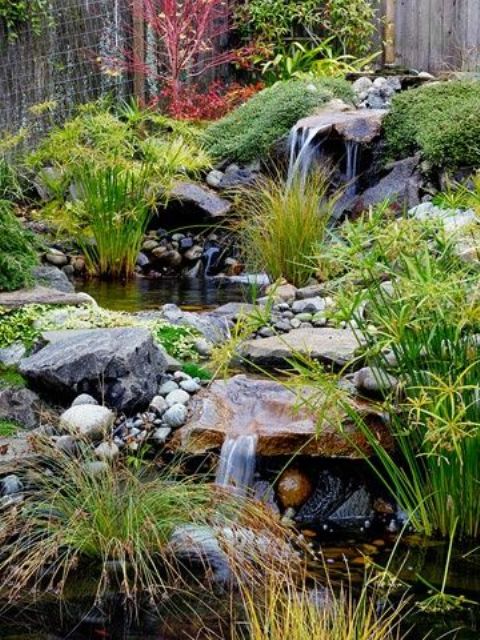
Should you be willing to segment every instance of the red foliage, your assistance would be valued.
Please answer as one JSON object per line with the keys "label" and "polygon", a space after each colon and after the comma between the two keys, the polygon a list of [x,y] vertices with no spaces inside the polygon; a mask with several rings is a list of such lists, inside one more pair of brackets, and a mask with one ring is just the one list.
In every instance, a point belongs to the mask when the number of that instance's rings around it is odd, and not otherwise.
{"label": "red foliage", "polygon": [[237,83],[232,84],[227,87],[220,81],[210,83],[208,89],[202,91],[195,85],[182,85],[174,99],[172,89],[169,85],[163,90],[158,98],[153,101],[155,105],[162,101],[166,103],[169,114],[178,119],[187,120],[217,120],[234,108],[246,101],[253,95],[264,88],[263,82],[244,86]]}

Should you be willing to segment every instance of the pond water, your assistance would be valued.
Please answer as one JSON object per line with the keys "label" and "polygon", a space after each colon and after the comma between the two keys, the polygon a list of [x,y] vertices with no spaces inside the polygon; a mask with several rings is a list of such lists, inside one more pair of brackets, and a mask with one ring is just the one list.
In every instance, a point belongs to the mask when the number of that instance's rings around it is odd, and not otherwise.
{"label": "pond water", "polygon": [[167,303],[173,303],[187,311],[203,310],[217,307],[229,302],[244,302],[248,296],[248,288],[241,284],[211,279],[165,278],[152,279],[137,277],[127,282],[90,280],[76,282],[76,290],[85,292],[92,296],[100,306],[110,310],[133,312],[156,309]]}

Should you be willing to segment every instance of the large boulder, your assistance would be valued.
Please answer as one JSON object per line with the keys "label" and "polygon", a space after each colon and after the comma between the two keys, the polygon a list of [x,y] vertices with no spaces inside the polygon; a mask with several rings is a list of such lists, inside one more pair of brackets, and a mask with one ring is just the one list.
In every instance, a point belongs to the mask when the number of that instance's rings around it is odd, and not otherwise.
{"label": "large boulder", "polygon": [[149,330],[142,328],[114,328],[76,331],[62,331],[47,333],[45,337],[50,343],[35,354],[21,361],[20,370],[30,381],[34,385],[54,395],[57,400],[70,399],[80,393],[89,393],[100,401],[104,400],[107,405],[122,411],[132,411],[145,408],[155,395],[159,378],[166,371],[167,361],[164,352],[155,345]]}
{"label": "large boulder", "polygon": [[262,367],[288,367],[290,362],[296,355],[309,357],[339,368],[349,364],[355,358],[355,353],[360,345],[358,337],[351,330],[330,328],[319,328],[317,329],[296,329],[287,334],[264,339],[247,341],[241,348],[240,353],[241,358],[254,365]]}
{"label": "large boulder", "polygon": [[[191,413],[186,425],[177,431],[172,442],[172,446],[188,453],[198,455],[221,447],[226,437],[234,437],[248,434],[257,435],[257,454],[266,456],[302,454],[306,455],[355,458],[361,457],[358,448],[370,452],[368,445],[351,418],[337,406],[326,409],[324,415],[320,416],[308,406],[308,399],[320,410],[324,403],[317,389],[305,388],[301,390],[301,397],[307,404],[299,408],[299,396],[278,382],[248,378],[242,374],[227,380],[217,380],[207,389],[197,394],[191,404]],[[391,439],[380,414],[371,404],[351,398],[351,406],[377,434],[379,439],[390,447]],[[343,433],[338,429],[341,424]]]}
{"label": "large boulder", "polygon": [[73,284],[70,281],[65,273],[57,267],[53,266],[41,265],[33,269],[33,276],[38,284],[65,293],[74,293],[75,291]]}

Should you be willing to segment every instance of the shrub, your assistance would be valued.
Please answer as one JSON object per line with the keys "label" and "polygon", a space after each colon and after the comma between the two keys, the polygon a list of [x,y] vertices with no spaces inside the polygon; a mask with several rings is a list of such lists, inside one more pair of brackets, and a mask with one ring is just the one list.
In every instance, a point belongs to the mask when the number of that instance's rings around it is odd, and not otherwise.
{"label": "shrub", "polygon": [[329,180],[327,174],[317,173],[308,178],[305,183],[298,177],[290,186],[280,179],[266,179],[255,188],[245,192],[242,199],[242,204],[245,214],[240,226],[240,236],[246,263],[252,270],[264,270],[273,281],[284,278],[296,286],[304,286],[315,271],[308,261],[324,238],[327,223],[331,215],[335,199],[328,196]]}
{"label": "shrub", "polygon": [[295,80],[279,83],[262,91],[221,120],[207,128],[204,138],[208,150],[216,158],[247,163],[268,153],[274,144],[285,135],[298,120],[308,115],[335,97],[349,101],[353,98],[350,86],[346,81],[334,79],[304,81]]}
{"label": "shrub", "polygon": [[453,167],[466,166],[478,167],[480,163],[480,115],[478,109],[478,103],[480,99],[480,81],[453,81],[445,83],[429,85],[398,94],[393,99],[392,108],[385,121],[385,130],[389,150],[395,156],[406,156],[420,150],[425,158],[437,166]]}
{"label": "shrub", "polygon": [[33,234],[25,230],[14,214],[12,206],[9,202],[0,200],[0,291],[8,291],[17,289],[31,284],[33,280],[32,269],[37,263],[37,243]]}

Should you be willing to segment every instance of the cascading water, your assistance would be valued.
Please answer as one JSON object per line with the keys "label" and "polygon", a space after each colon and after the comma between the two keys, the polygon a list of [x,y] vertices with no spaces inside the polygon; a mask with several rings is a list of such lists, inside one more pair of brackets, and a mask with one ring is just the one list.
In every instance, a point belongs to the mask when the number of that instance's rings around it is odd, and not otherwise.
{"label": "cascading water", "polygon": [[356,180],[358,172],[358,167],[359,151],[360,147],[359,143],[348,139],[345,143],[346,151],[346,170],[345,175],[347,186],[346,193],[350,196],[355,195],[357,189]]}
{"label": "cascading water", "polygon": [[321,143],[315,140],[315,139],[323,127],[313,128],[294,127],[291,131],[289,137],[289,163],[287,181],[287,186],[290,187],[294,179],[299,177],[303,185],[318,153]]}
{"label": "cascading water", "polygon": [[254,433],[249,435],[227,436],[222,447],[216,477],[216,483],[221,486],[231,488],[241,495],[244,495],[248,489],[252,486],[256,463],[256,454],[258,437]]}

